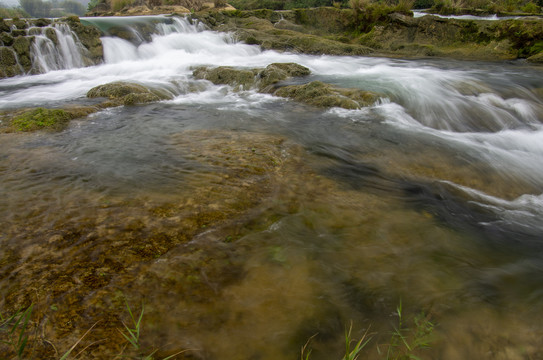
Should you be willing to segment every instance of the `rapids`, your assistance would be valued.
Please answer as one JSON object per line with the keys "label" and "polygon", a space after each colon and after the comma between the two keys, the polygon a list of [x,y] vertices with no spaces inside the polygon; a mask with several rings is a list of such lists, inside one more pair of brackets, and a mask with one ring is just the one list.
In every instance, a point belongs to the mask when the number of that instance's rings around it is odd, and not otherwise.
{"label": "rapids", "polygon": [[[59,65],[36,49],[34,55],[46,73],[0,79],[0,110],[30,107],[61,107],[94,102],[84,96],[92,87],[115,81],[135,82],[169,92],[173,99],[140,106],[110,108],[73,122],[61,133],[0,134],[0,218],[3,224],[0,234],[0,309],[15,309],[34,302],[40,305],[44,338],[66,351],[94,322],[100,321],[85,341],[101,341],[84,354],[87,358],[107,358],[122,352],[121,321],[126,321],[124,298],[136,309],[145,303],[141,351],[165,356],[187,349],[187,359],[293,359],[311,337],[312,359],[341,359],[344,329],[353,323],[353,337],[372,336],[362,358],[385,359],[391,332],[398,325],[397,306],[402,303],[407,339],[414,342],[420,313],[435,324],[429,350],[416,349],[411,354],[430,359],[487,359],[532,358],[538,354],[543,332],[541,286],[543,276],[543,71],[522,62],[502,63],[320,56],[262,51],[257,47],[237,42],[233,34],[216,33],[178,17],[81,19],[103,30],[104,64],[82,68],[76,57]],[[192,78],[192,69],[198,65],[262,68],[274,62],[294,62],[308,67],[313,74],[302,81],[314,80],[382,93],[382,100],[362,110],[319,109],[249,90],[241,92]],[[120,24],[135,34],[130,42],[114,36],[107,29]],[[52,350],[44,345],[39,350],[52,356]],[[397,353],[411,353],[399,344]]]}

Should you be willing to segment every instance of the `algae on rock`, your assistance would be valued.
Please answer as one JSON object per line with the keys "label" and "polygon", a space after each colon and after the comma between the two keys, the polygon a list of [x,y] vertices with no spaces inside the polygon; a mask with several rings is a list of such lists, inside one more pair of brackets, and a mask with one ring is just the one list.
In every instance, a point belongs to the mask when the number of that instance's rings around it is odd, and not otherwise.
{"label": "algae on rock", "polygon": [[222,67],[210,68],[205,66],[194,69],[193,74],[194,78],[207,80],[217,85],[229,85],[233,87],[235,91],[246,90],[253,88],[258,88],[258,91],[268,93],[273,92],[273,85],[288,78],[306,76],[311,73],[309,69],[296,63],[272,63],[265,68],[245,69],[237,69],[230,67]]}
{"label": "algae on rock", "polygon": [[112,101],[104,104],[104,106],[132,105],[153,102],[171,98],[171,95],[164,91],[150,89],[142,85],[136,83],[122,82],[114,82],[97,86],[88,91],[87,97],[93,98],[105,97]]}
{"label": "algae on rock", "polygon": [[314,106],[321,107],[339,107],[347,109],[357,109],[374,104],[381,96],[372,92],[355,89],[350,89],[340,88],[318,81],[314,81],[307,84],[301,85],[293,85],[282,87],[273,94],[278,96],[291,98],[298,101]]}

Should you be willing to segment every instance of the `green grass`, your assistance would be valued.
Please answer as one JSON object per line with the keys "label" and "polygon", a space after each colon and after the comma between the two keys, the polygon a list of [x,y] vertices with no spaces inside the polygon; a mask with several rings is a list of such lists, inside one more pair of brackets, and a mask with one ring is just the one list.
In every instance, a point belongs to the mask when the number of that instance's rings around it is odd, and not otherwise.
{"label": "green grass", "polygon": [[[415,354],[422,350],[430,348],[430,344],[433,339],[433,335],[434,325],[424,313],[417,315],[414,319],[414,328],[410,328],[406,327],[402,313],[402,304],[401,300],[396,310],[396,314],[398,317],[398,323],[391,335],[391,338],[387,347],[386,359],[391,360],[408,359],[421,360]],[[378,349],[380,353],[379,346]]]}
{"label": "green grass", "polygon": [[30,318],[33,308],[33,303],[25,310],[20,309],[12,315],[5,317],[0,313],[0,333],[5,334],[6,338],[0,341],[1,342],[11,348],[13,352],[17,357],[19,359],[24,359],[23,355],[25,351],[29,336],[29,324]]}
{"label": "green grass", "polygon": [[139,316],[136,321],[136,319],[127,301],[125,299],[127,309],[130,316],[132,322],[133,328],[128,327],[127,325],[123,323],[124,327],[125,325],[126,332],[121,332],[124,338],[138,351],[140,347],[139,341],[141,325],[142,320],[144,313],[144,305],[142,301],[141,311]]}

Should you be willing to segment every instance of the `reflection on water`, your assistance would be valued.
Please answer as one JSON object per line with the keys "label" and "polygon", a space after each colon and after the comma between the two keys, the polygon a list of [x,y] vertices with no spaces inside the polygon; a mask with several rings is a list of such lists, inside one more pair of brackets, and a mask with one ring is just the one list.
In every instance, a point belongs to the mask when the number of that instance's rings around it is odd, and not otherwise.
{"label": "reflection on water", "polygon": [[[352,322],[354,339],[368,331],[373,338],[361,356],[370,359],[384,359],[398,316],[394,313],[401,301],[408,339],[416,335],[415,316],[423,314],[435,324],[431,348],[413,353],[422,358],[464,359],[536,358],[543,329],[538,317],[542,309],[540,284],[543,276],[541,203],[543,158],[541,123],[542,109],[540,69],[502,65],[509,71],[487,80],[486,65],[435,61],[431,63],[355,58],[315,57],[259,51],[206,33],[205,37],[218,47],[240,46],[247,50],[247,68],[275,61],[297,61],[312,68],[315,78],[348,86],[369,87],[388,96],[367,110],[321,110],[253,92],[234,93],[230,88],[190,80],[189,64],[202,62],[201,54],[187,52],[173,76],[168,66],[172,56],[158,66],[153,85],[162,84],[179,95],[172,101],[141,106],[109,109],[75,121],[62,133],[0,134],[0,218],[3,226],[0,235],[0,309],[10,312],[35,302],[35,324],[40,332],[34,345],[42,358],[57,358],[78,340],[89,327],[98,323],[82,342],[83,358],[112,358],[118,354],[167,356],[190,348],[177,358],[208,359],[293,359],[311,337],[312,359],[341,359],[345,328]],[[136,73],[123,78],[122,66],[108,64],[79,73],[72,71],[2,81],[1,106],[22,106],[42,100],[34,95],[49,87],[57,101],[72,102],[96,83],[151,74],[140,69],[159,60],[123,64]],[[125,298],[136,313],[145,305],[139,352],[129,347],[119,331],[129,321]],[[239,61],[235,49],[223,61]],[[186,90],[196,83],[197,92]]]}

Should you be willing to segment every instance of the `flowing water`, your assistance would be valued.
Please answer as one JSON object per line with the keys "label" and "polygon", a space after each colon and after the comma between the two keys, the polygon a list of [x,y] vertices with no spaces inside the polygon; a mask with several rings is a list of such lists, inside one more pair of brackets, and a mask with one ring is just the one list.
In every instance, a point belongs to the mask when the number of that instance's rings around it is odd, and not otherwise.
{"label": "flowing water", "polygon": [[[136,313],[145,304],[141,336],[142,352],[165,356],[190,348],[178,358],[217,359],[295,359],[310,337],[311,359],[341,359],[345,328],[352,324],[355,340],[368,331],[372,338],[361,358],[386,359],[394,327],[398,327],[397,307],[401,302],[404,331],[411,345],[426,323],[413,320],[422,314],[434,324],[430,348],[412,352],[424,359],[534,359],[540,357],[543,266],[543,71],[520,63],[485,63],[439,60],[407,60],[361,57],[313,56],[267,51],[237,42],[231,34],[210,32],[181,18],[153,18],[153,31],[142,35],[134,25],[123,24],[137,35],[130,42],[110,35],[103,38],[105,63],[94,67],[57,70],[0,80],[0,109],[40,106],[57,107],[93,103],[84,94],[94,86],[115,81],[131,81],[168,91],[173,99],[145,105],[110,108],[73,122],[61,133],[0,134],[0,217],[2,221],[0,260],[0,303],[6,310],[38,303],[41,355],[54,356],[52,345],[65,352],[93,324],[99,321],[85,340],[87,358],[110,358],[123,351],[122,322],[129,323],[124,298]],[[302,81],[315,80],[382,93],[382,100],[362,110],[320,109],[249,90],[238,91],[191,77],[193,66],[263,67],[275,62],[295,62],[309,68],[313,74]],[[83,20],[108,29],[116,18]],[[398,351],[410,352],[401,344]]]}

